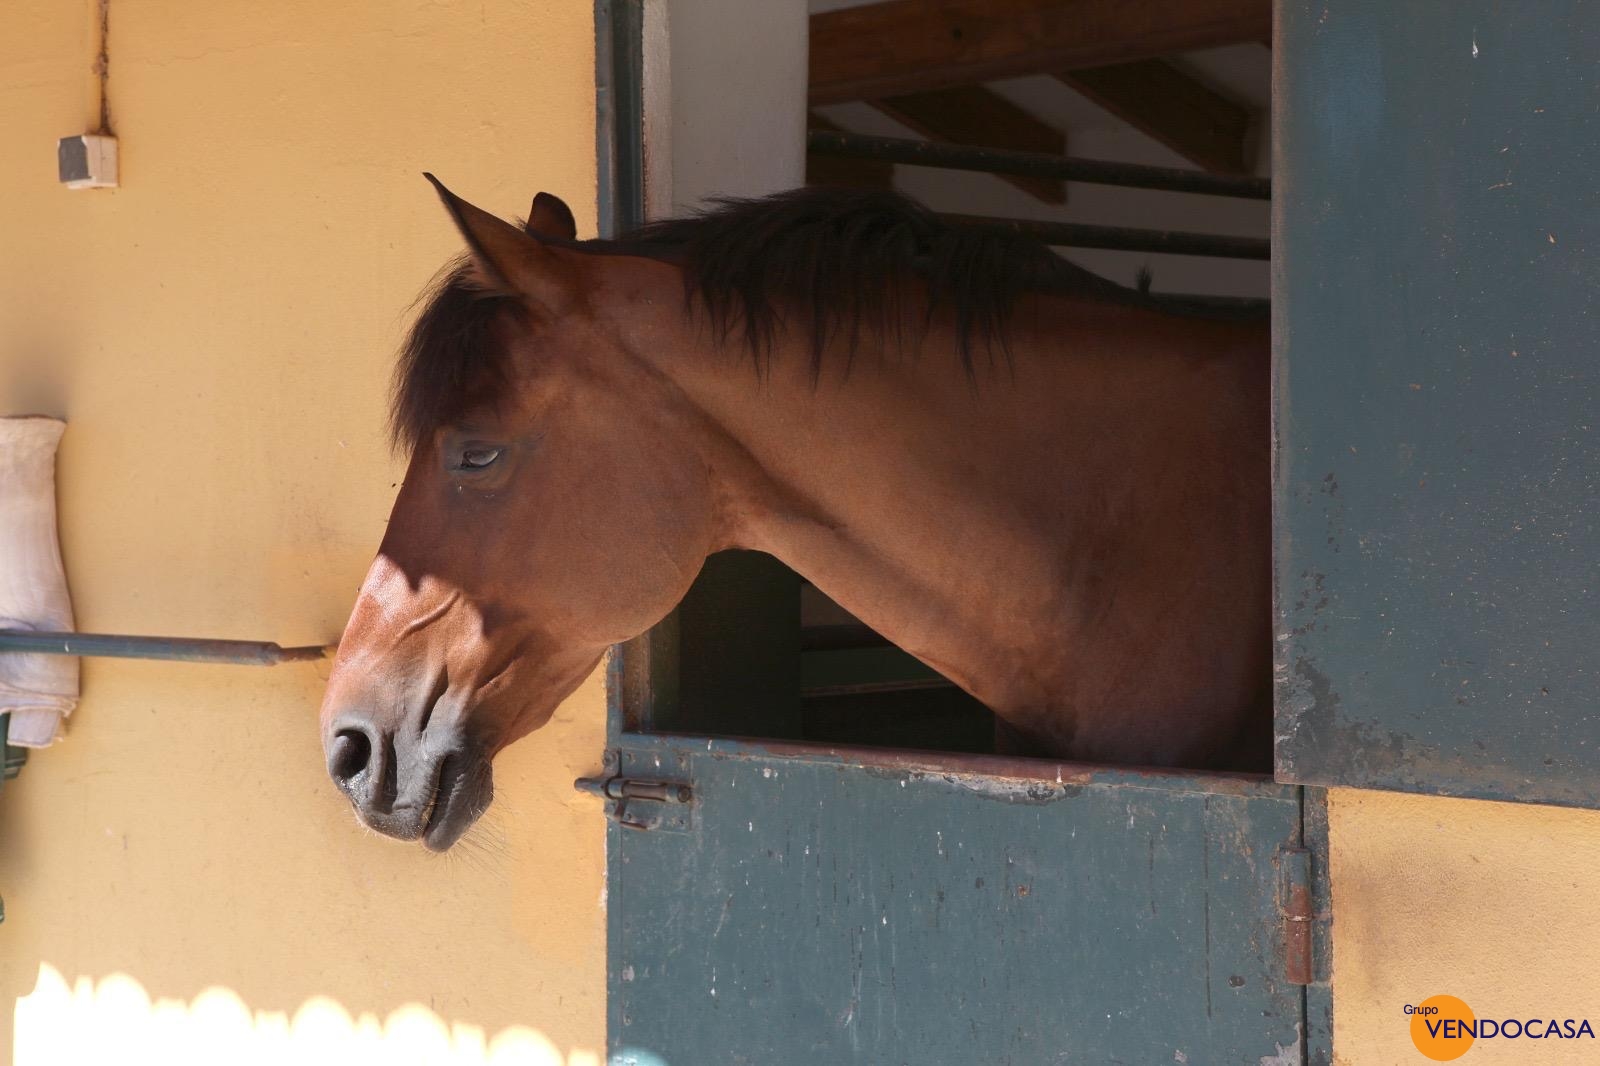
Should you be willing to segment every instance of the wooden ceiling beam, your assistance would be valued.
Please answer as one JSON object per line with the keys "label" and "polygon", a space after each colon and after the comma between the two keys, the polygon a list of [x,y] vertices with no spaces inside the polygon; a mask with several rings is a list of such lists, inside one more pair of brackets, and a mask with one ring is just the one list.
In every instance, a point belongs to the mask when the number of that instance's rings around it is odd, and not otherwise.
{"label": "wooden ceiling beam", "polygon": [[879,3],[811,15],[809,99],[814,104],[871,100],[1029,74],[1066,71],[1153,58],[1189,50],[1259,40],[1271,34],[1271,0],[939,0],[889,0]]}
{"label": "wooden ceiling beam", "polygon": [[1214,173],[1241,174],[1249,172],[1244,146],[1251,119],[1249,110],[1226,99],[1164,61],[1157,59],[1058,73],[1058,79],[1105,110],[1133,126],[1196,165]]}
{"label": "wooden ceiling beam", "polygon": [[[968,85],[874,99],[869,102],[881,112],[930,140],[963,145],[1065,155],[1066,141],[1064,133],[1039,120],[1005,98],[981,86]],[[1066,202],[1065,182],[1043,178],[999,175],[1004,180],[1045,203],[1058,205]]]}

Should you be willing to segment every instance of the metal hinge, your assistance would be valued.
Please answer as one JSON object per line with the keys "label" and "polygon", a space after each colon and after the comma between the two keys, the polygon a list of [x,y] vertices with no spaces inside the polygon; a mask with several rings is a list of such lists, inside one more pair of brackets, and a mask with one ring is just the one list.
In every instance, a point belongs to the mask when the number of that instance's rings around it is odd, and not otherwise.
{"label": "metal hinge", "polygon": [[[676,757],[677,774],[661,774],[664,760],[659,757],[636,752],[606,751],[603,775],[577,779],[573,784],[577,790],[598,796],[605,800],[607,818],[626,828],[684,832],[691,828],[694,810],[692,785],[685,779],[674,780],[670,777],[686,778],[685,758]],[[633,776],[648,767],[650,777]]]}
{"label": "metal hinge", "polygon": [[1314,981],[1313,952],[1313,925],[1315,918],[1312,885],[1312,852],[1304,847],[1282,848],[1279,853],[1280,887],[1279,905],[1282,928],[1284,980],[1290,984],[1309,985]]}

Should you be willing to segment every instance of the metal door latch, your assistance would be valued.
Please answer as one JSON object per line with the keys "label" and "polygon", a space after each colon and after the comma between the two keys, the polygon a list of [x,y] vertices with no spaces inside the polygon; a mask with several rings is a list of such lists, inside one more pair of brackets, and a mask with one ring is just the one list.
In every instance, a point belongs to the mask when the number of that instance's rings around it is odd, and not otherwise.
{"label": "metal door latch", "polygon": [[573,783],[577,790],[601,797],[606,801],[606,815],[613,821],[627,828],[686,832],[691,823],[693,796],[692,786],[688,782],[629,777],[630,764],[640,761],[638,753],[624,753],[619,767],[618,752],[607,751],[605,761],[606,772],[600,776],[580,778]]}

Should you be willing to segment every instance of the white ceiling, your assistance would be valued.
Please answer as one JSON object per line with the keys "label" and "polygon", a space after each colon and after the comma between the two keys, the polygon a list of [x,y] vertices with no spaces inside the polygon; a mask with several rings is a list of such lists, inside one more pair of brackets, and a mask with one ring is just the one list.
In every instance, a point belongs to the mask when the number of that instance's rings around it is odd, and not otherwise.
{"label": "white ceiling", "polygon": [[[1270,206],[1266,202],[1076,184],[1069,185],[1066,206],[1047,205],[990,175],[896,166],[895,187],[937,210],[1000,217],[1038,219],[1265,237],[1270,233]],[[1065,134],[1069,155],[1161,166],[1192,167],[1192,163],[1046,74],[992,81],[985,85],[1034,117]],[[1150,268],[1158,291],[1266,297],[1270,290],[1270,266],[1265,262],[1093,250],[1071,250],[1068,257],[1090,269],[1130,285],[1141,268]],[[1257,176],[1270,175],[1270,136],[1271,50],[1262,43],[1248,43],[1169,56],[1167,61],[1219,94],[1249,109],[1256,116],[1244,148]],[[863,101],[816,108],[819,113],[848,131],[884,136],[918,137]],[[809,0],[811,13],[860,5],[860,0]]]}

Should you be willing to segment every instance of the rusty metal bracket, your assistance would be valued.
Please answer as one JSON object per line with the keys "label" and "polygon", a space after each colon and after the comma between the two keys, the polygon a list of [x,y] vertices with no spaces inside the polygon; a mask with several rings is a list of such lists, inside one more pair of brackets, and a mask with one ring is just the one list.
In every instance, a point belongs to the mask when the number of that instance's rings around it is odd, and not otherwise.
{"label": "rusty metal bracket", "polygon": [[1289,847],[1279,851],[1280,894],[1279,901],[1283,945],[1284,979],[1290,984],[1309,985],[1313,980],[1313,956],[1312,949],[1314,912],[1312,886],[1311,850],[1303,847]]}

